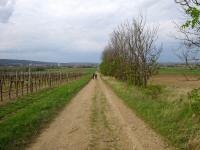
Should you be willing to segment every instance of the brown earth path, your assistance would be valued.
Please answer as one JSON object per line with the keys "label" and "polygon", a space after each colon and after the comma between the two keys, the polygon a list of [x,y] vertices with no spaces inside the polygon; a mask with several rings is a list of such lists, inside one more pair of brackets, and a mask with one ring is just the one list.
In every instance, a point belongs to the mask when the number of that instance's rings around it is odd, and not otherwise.
{"label": "brown earth path", "polygon": [[171,148],[150,128],[128,108],[112,90],[103,82],[101,78],[97,78],[99,79],[90,81],[88,85],[81,90],[64,109],[58,116],[49,126],[27,149],[34,150],[102,150],[167,150],[171,150]]}

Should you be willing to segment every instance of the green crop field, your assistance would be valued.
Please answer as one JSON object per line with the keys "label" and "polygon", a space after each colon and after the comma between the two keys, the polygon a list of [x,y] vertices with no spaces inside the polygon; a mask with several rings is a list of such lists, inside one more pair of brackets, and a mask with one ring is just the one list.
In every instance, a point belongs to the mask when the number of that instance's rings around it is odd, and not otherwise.
{"label": "green crop field", "polygon": [[190,69],[182,67],[160,67],[159,72],[161,74],[179,74],[194,75],[200,75],[200,69]]}

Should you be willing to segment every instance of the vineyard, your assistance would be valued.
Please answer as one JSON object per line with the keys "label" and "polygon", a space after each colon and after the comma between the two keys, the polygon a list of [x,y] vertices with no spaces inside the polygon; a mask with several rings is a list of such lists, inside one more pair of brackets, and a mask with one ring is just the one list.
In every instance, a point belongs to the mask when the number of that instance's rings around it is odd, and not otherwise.
{"label": "vineyard", "polygon": [[60,86],[72,80],[76,80],[84,74],[83,72],[60,72],[62,71],[48,72],[45,71],[41,72],[33,72],[27,71],[29,72],[0,72],[0,103],[31,93],[36,92],[42,89]]}

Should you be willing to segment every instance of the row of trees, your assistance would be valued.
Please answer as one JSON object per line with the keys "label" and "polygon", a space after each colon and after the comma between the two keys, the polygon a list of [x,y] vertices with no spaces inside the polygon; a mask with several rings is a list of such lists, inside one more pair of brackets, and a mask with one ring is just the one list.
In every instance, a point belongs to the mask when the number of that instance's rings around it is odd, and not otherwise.
{"label": "row of trees", "polygon": [[131,22],[127,22],[117,27],[112,33],[109,41],[103,53],[102,60],[100,67],[101,72],[106,75],[110,75],[122,80],[126,80],[132,83],[137,86],[146,86],[149,78],[157,69],[157,61],[159,57],[161,51],[161,47],[157,47],[156,44],[158,27],[151,27],[146,24],[146,20],[143,16],[139,16],[139,17]]}

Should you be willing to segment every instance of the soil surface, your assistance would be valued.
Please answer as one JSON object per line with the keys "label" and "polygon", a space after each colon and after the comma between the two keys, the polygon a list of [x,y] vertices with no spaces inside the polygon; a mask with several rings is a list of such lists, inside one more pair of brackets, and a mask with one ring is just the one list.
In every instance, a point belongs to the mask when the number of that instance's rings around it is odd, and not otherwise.
{"label": "soil surface", "polygon": [[151,83],[160,84],[168,86],[171,86],[179,88],[184,88],[190,90],[190,89],[199,88],[200,82],[200,75],[187,75],[171,74],[157,74],[159,75],[155,75],[151,77],[150,81]]}
{"label": "soil surface", "polygon": [[41,134],[27,149],[34,150],[169,150],[173,149],[164,142],[163,139],[150,128],[139,118],[135,115],[133,111],[128,108],[123,102],[103,81],[99,76],[98,79],[90,81],[88,85],[81,90],[63,110],[54,121],[50,124],[48,128],[44,130]]}

